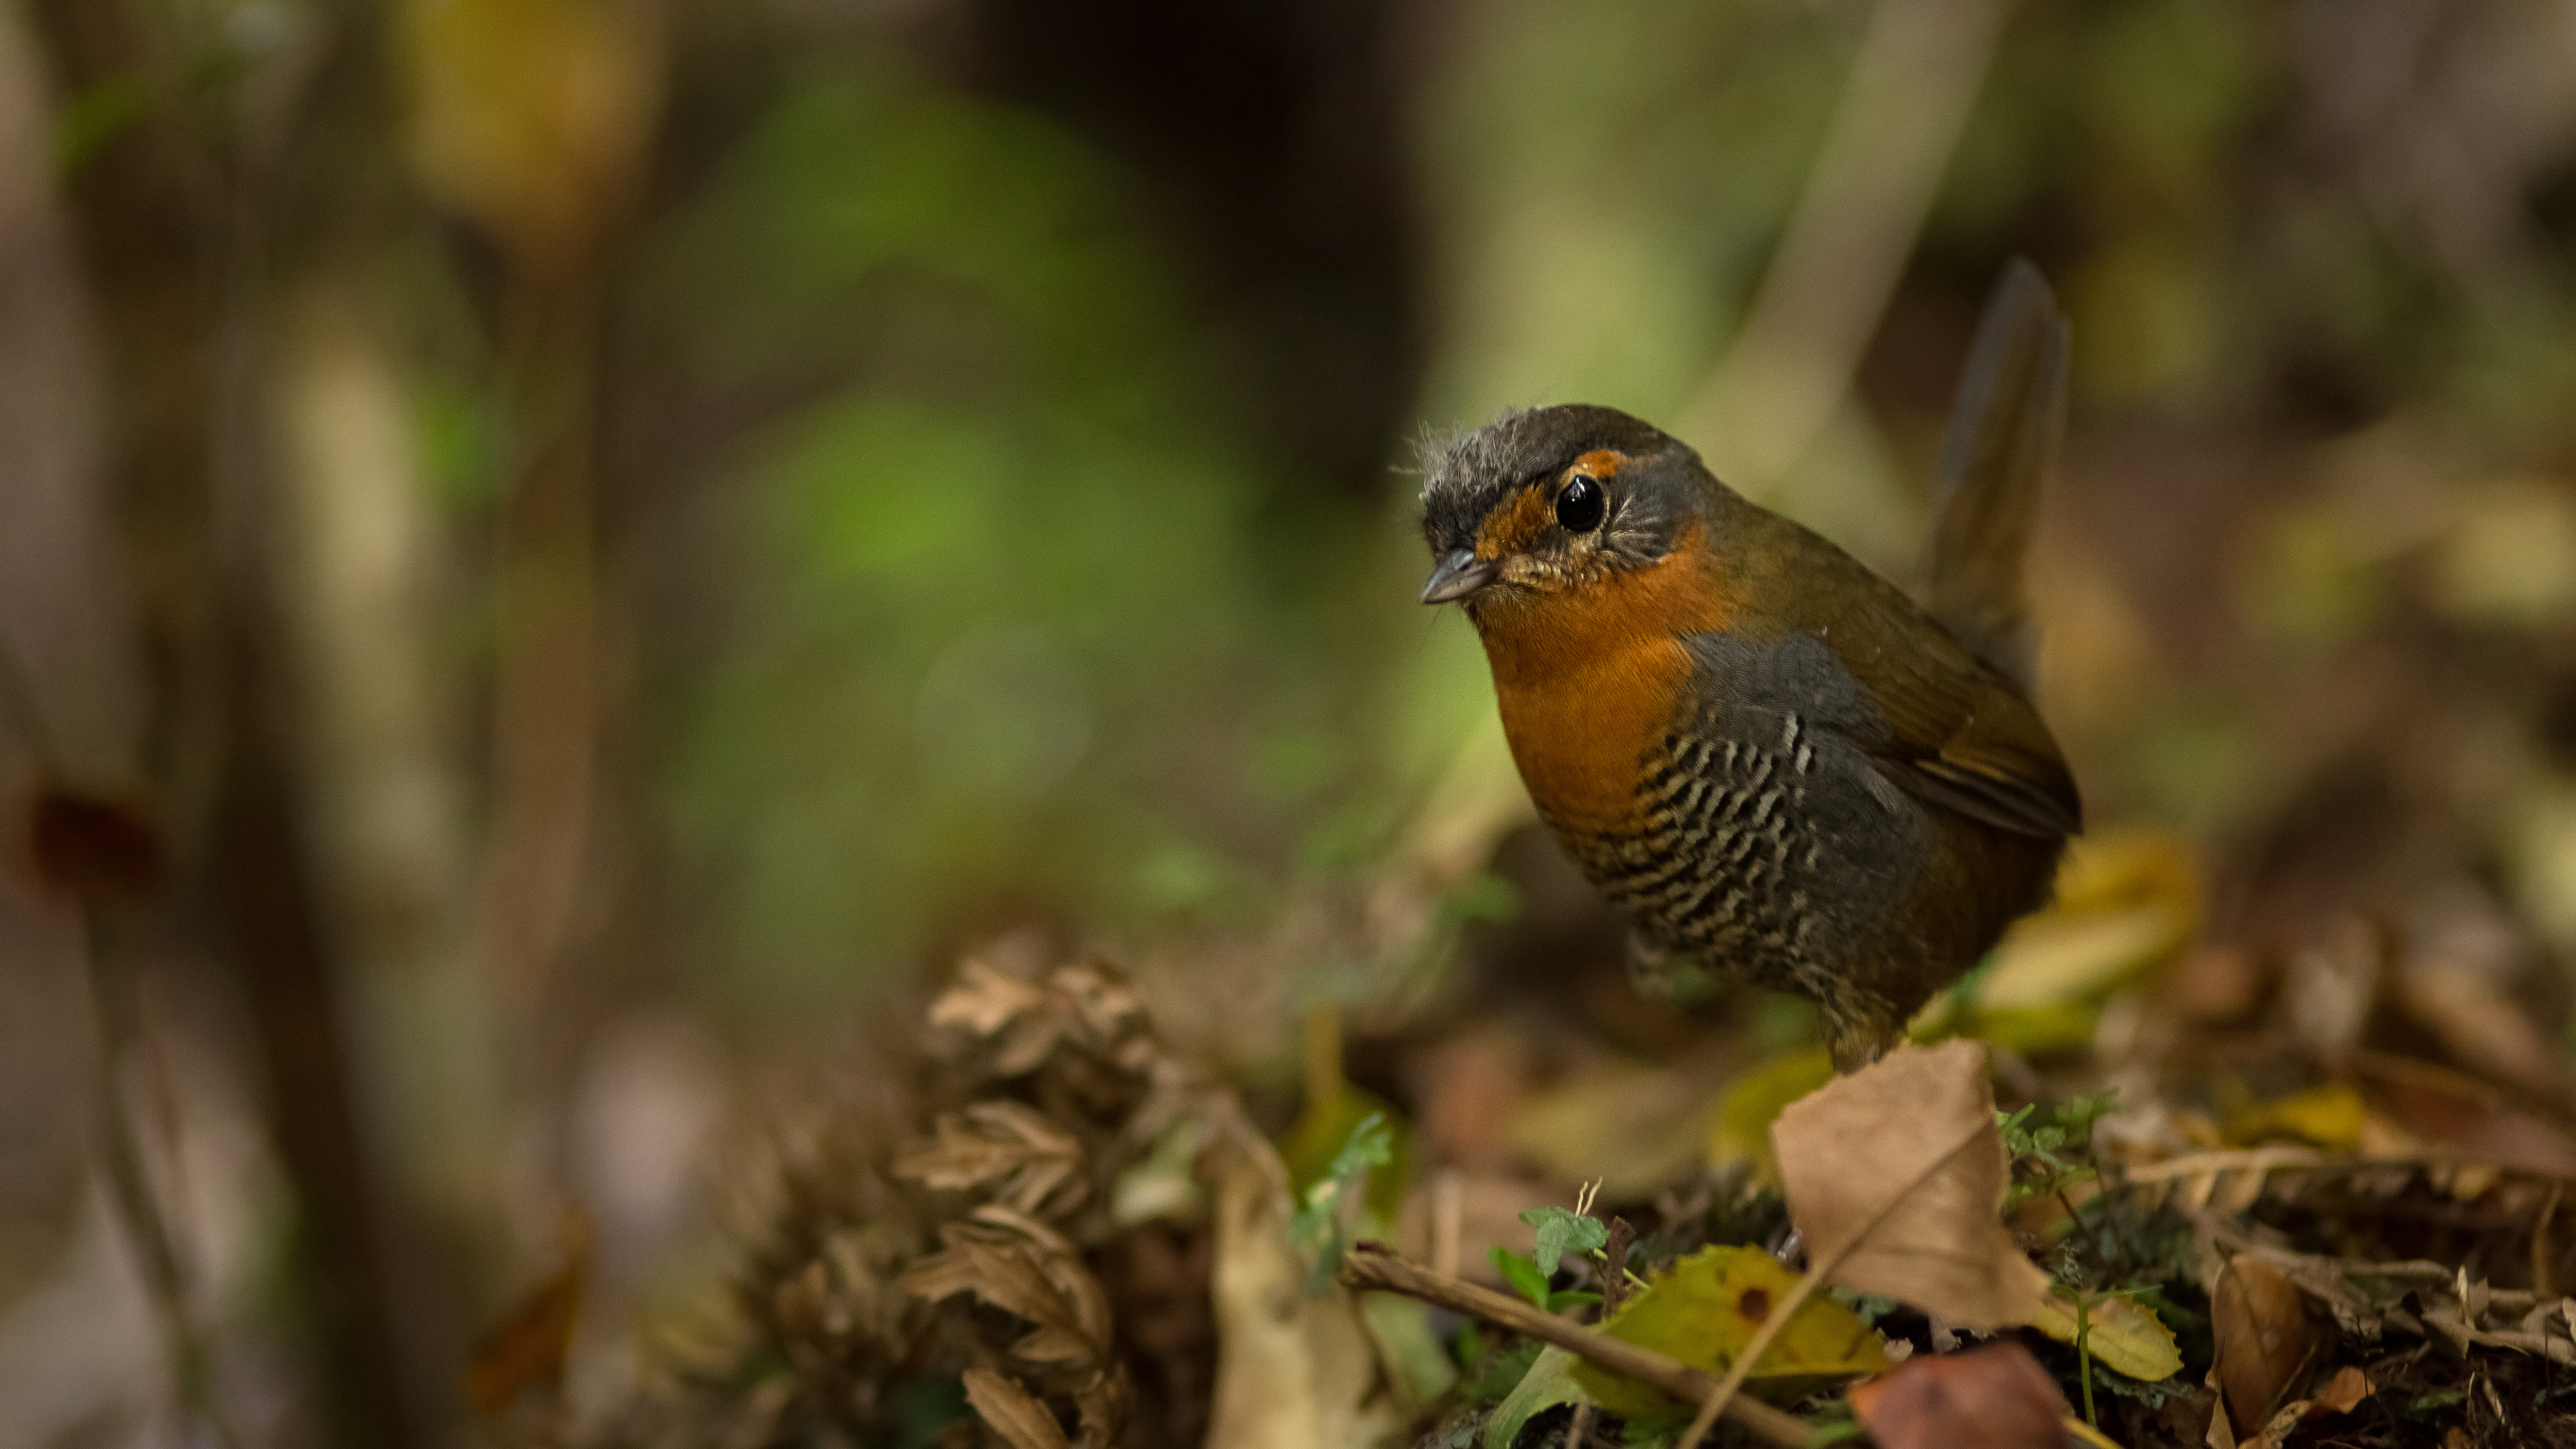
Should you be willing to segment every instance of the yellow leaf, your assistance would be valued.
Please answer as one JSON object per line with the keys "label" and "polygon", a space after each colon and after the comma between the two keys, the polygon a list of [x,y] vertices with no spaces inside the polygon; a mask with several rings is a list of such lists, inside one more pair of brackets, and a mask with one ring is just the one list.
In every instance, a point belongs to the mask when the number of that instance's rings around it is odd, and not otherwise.
{"label": "yellow leaf", "polygon": [[1707,1142],[1708,1164],[1715,1169],[1750,1160],[1760,1181],[1776,1189],[1780,1176],[1771,1145],[1770,1127],[1787,1105],[1831,1081],[1833,1075],[1829,1052],[1820,1046],[1779,1057],[1737,1077],[1721,1097]]}
{"label": "yellow leaf", "polygon": [[[1681,1261],[1630,1300],[1602,1328],[1611,1336],[1664,1354],[1720,1377],[1798,1282],[1798,1277],[1757,1246],[1710,1247]],[[1888,1366],[1883,1340],[1848,1309],[1824,1296],[1809,1299],[1766,1351],[1747,1382],[1756,1389],[1790,1395],[1808,1392],[1818,1380],[1879,1372]],[[1587,1362],[1573,1368],[1574,1379],[1603,1407],[1628,1417],[1669,1411],[1674,1403],[1660,1392]]]}
{"label": "yellow leaf", "polygon": [[2004,1010],[1978,1010],[1961,1033],[2027,1055],[2082,1049],[2092,1044],[2101,1016],[2099,1005],[2080,1001],[2064,1001],[2052,1005]]}
{"label": "yellow leaf", "polygon": [[2339,1081],[2307,1090],[2230,1115],[2225,1134],[2230,1144],[2245,1145],[2291,1138],[2330,1150],[2351,1150],[2359,1145],[2367,1115],[2365,1104],[2355,1088]]}
{"label": "yellow leaf", "polygon": [[[2182,1362],[2174,1336],[2150,1309],[2125,1296],[2094,1299],[2085,1309],[2087,1350],[2100,1364],[2128,1377],[2145,1382],[2158,1382],[2180,1371]],[[2031,1317],[2029,1325],[2064,1343],[2074,1344],[2077,1335],[2076,1308],[2072,1290],[2061,1286],[2054,1288],[2040,1311]]]}
{"label": "yellow leaf", "polygon": [[1998,946],[1994,962],[1977,985],[1975,1003],[1979,1013],[2046,1007],[2081,1000],[2096,1001],[2177,953],[2198,928],[2201,912],[2197,865],[2179,839],[2159,832],[2133,832],[2074,842],[2056,880],[2056,901],[2048,910],[2019,922]]}
{"label": "yellow leaf", "polygon": [[591,246],[641,178],[660,104],[662,50],[656,7],[623,0],[410,0],[401,32],[414,166],[427,192],[489,230],[520,264],[543,270],[567,264]]}
{"label": "yellow leaf", "polygon": [[1557,1180],[1601,1182],[1600,1192],[1612,1200],[1642,1199],[1694,1169],[1707,1136],[1713,1078],[1690,1067],[1660,1067],[1611,1058],[1514,1106],[1504,1128],[1506,1140],[1516,1157]]}

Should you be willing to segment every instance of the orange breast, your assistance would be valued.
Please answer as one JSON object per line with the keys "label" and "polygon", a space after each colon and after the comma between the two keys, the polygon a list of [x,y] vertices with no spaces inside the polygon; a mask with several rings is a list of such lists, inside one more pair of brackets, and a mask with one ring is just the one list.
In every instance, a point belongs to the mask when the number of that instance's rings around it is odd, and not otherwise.
{"label": "orange breast", "polygon": [[1518,768],[1536,803],[1560,829],[1589,833],[1629,826],[1637,808],[1640,763],[1684,708],[1692,682],[1692,663],[1678,640],[1685,634],[1724,628],[1733,611],[1719,582],[1705,566],[1701,536],[1695,528],[1675,551],[1653,567],[1621,572],[1563,593],[1500,601],[1478,608],[1475,618],[1493,669],[1502,721]]}

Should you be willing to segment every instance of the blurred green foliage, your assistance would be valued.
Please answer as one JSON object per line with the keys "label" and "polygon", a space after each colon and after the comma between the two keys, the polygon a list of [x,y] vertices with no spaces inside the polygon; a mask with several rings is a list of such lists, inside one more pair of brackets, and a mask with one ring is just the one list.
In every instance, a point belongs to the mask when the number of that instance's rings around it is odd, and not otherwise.
{"label": "blurred green foliage", "polygon": [[[792,88],[679,218],[654,261],[674,306],[671,345],[716,390],[801,385],[808,391],[724,466],[727,645],[681,717],[667,759],[686,873],[716,892],[718,960],[736,988],[790,1003],[904,952],[927,929],[971,925],[983,891],[1025,907],[1092,902],[1112,921],[1252,903],[1249,863],[1287,864],[1301,838],[1329,846],[1334,833],[1382,834],[1386,820],[1334,815],[1370,762],[1368,734],[1342,728],[1381,654],[1331,627],[1335,595],[1386,584],[1375,519],[1356,508],[1285,524],[1261,506],[1275,479],[1201,370],[1182,310],[1190,280],[1156,245],[1119,170],[1045,120],[874,63]],[[711,276],[727,279],[720,305],[688,294]]]}

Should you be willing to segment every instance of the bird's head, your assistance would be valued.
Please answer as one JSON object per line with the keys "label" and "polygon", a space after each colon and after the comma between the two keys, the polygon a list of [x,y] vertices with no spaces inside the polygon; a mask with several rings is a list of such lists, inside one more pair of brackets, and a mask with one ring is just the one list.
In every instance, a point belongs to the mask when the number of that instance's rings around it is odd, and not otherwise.
{"label": "bird's head", "polygon": [[1663,561],[1702,524],[1713,487],[1695,452],[1625,412],[1599,406],[1571,405],[1511,412],[1474,431],[1429,443],[1423,461],[1424,531],[1436,563],[1420,597],[1427,605],[1461,600],[1480,620],[1492,612],[1559,596],[1578,595]]}

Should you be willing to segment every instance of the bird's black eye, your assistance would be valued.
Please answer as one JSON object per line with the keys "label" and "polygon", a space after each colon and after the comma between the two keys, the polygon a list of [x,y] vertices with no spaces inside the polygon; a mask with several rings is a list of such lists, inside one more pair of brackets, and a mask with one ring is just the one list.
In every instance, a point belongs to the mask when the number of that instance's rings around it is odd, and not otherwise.
{"label": "bird's black eye", "polygon": [[1579,474],[1571,478],[1557,496],[1555,508],[1558,523],[1571,533],[1587,533],[1600,526],[1606,514],[1606,500],[1600,485],[1589,476]]}

